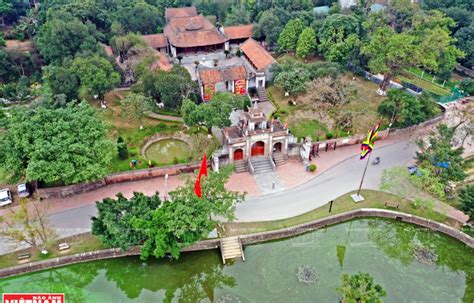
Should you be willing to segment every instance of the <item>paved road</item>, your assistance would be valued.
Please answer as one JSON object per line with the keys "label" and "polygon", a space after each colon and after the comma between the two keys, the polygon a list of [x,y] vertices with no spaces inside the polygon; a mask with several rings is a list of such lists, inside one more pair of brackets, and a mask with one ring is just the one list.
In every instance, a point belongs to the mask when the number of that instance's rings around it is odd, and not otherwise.
{"label": "paved road", "polygon": [[[239,221],[250,221],[273,220],[295,216],[316,208],[348,192],[358,188],[365,161],[358,160],[358,154],[344,161],[303,185],[286,191],[261,197],[250,198],[237,206],[236,214]],[[370,189],[378,189],[381,175],[384,168],[405,165],[412,160],[416,147],[408,141],[405,141],[381,148],[375,151],[372,157],[381,156],[381,164],[369,166],[363,188]],[[90,217],[96,213],[95,205],[88,206],[72,209],[51,215],[51,221],[55,227],[59,228],[61,234],[68,234],[86,231],[90,229]]]}

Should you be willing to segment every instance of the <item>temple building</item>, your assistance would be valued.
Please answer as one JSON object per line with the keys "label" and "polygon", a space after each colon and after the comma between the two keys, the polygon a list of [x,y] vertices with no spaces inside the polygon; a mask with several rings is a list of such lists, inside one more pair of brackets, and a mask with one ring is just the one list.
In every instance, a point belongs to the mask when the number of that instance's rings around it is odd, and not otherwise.
{"label": "temple building", "polygon": [[203,68],[199,69],[199,75],[198,80],[201,90],[201,94],[205,102],[211,99],[215,92],[231,92],[237,95],[246,95],[248,90],[248,74],[244,65],[240,65],[236,66],[232,66],[220,68]]}
{"label": "temple building", "polygon": [[278,120],[274,120],[268,121],[262,109],[255,105],[248,110],[248,112],[243,112],[237,125],[229,127],[223,129],[224,139],[224,144],[222,149],[213,155],[213,168],[217,170],[220,165],[231,164],[236,164],[236,172],[249,171],[253,174],[267,172],[275,169],[276,166],[284,163],[288,157],[288,147],[290,135],[287,128]]}

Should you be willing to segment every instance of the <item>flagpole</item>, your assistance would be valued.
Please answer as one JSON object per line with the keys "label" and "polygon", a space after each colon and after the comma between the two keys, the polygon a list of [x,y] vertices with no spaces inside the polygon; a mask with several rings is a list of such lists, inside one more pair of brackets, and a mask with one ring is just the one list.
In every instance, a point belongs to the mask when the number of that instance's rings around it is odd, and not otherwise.
{"label": "flagpole", "polygon": [[367,158],[367,160],[364,170],[361,180],[357,194],[357,196],[360,196],[360,193],[361,189],[365,176],[368,166],[370,157],[371,157],[372,152],[370,152]]}

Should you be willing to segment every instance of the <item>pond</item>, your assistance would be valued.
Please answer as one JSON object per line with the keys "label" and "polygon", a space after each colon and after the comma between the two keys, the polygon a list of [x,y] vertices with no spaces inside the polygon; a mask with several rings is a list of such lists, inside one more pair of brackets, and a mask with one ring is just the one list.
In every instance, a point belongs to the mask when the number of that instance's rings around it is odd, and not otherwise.
{"label": "pond", "polygon": [[[0,292],[65,292],[67,302],[275,302],[339,302],[340,296],[335,289],[340,286],[343,273],[369,272],[388,293],[383,302],[472,302],[474,298],[474,251],[458,241],[441,234],[400,222],[378,219],[361,219],[348,222],[288,239],[245,247],[246,262],[237,261],[223,266],[218,250],[182,254],[178,261],[166,259],[143,261],[136,257],[96,261],[0,280]],[[297,268],[304,265],[313,267],[317,274],[317,281],[309,284],[301,283],[297,277]],[[414,257],[414,252],[423,247],[427,249],[435,256],[430,263]]]}
{"label": "pond", "polygon": [[147,159],[156,161],[159,164],[175,164],[178,162],[182,162],[188,158],[189,151],[189,147],[187,143],[183,141],[175,139],[164,139],[153,143],[145,150],[145,156]]}

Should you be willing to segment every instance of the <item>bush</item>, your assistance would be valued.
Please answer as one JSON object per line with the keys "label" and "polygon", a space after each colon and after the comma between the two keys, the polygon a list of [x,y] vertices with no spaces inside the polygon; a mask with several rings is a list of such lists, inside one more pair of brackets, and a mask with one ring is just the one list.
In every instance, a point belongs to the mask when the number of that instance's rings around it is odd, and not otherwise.
{"label": "bush", "polygon": [[468,78],[466,78],[462,80],[460,84],[460,89],[464,91],[466,94],[470,95],[474,95],[474,79]]}
{"label": "bush", "polygon": [[332,132],[328,131],[325,135],[326,135],[326,139],[328,139],[328,140],[333,138],[334,136]]}
{"label": "bush", "polygon": [[122,160],[124,160],[128,159],[128,155],[129,155],[126,143],[125,142],[122,137],[118,137],[117,142],[117,148],[118,158]]}
{"label": "bush", "polygon": [[175,156],[173,159],[173,164],[178,164],[179,162],[178,158]]}
{"label": "bush", "polygon": [[316,169],[317,168],[315,164],[310,164],[309,166],[309,170],[310,172],[314,172]]}
{"label": "bush", "polygon": [[461,210],[465,212],[469,216],[471,220],[474,219],[474,185],[468,185],[466,186],[460,190],[459,196],[461,205]]}

